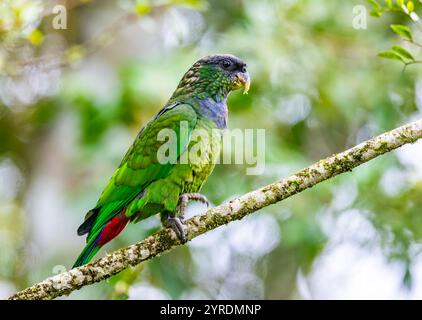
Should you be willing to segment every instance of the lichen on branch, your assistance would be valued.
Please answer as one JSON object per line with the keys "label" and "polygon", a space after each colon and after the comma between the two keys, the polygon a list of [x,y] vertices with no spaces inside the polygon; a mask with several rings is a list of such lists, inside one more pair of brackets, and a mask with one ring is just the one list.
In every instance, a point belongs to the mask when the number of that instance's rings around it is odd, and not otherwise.
{"label": "lichen on branch", "polygon": [[[187,221],[186,239],[189,240],[221,226],[242,218],[260,209],[283,200],[302,191],[342,173],[348,172],[360,165],[406,144],[413,143],[422,137],[422,119],[421,119],[380,135],[343,152],[333,155],[310,166],[294,174],[287,178],[268,185],[206,211],[203,215],[195,216]],[[91,263],[51,277],[8,298],[13,300],[42,299],[51,299],[68,294],[83,287],[106,279],[122,271],[130,266],[134,266],[144,261],[148,260],[181,244],[172,230],[164,229],[133,245],[116,251]]]}

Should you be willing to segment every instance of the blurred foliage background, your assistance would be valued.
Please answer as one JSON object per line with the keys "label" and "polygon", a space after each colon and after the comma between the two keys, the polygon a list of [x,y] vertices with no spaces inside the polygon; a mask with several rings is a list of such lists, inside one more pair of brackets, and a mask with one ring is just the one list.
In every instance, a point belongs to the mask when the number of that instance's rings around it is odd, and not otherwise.
{"label": "blurred foliage background", "polygon": [[[390,24],[407,25],[417,38],[422,27],[400,8],[388,11],[390,1],[250,0],[77,1],[1,0],[0,8],[0,297],[4,298],[16,291],[70,267],[84,245],[84,238],[77,237],[76,230],[88,209],[94,206],[101,191],[139,130],[166,102],[183,74],[196,60],[207,54],[222,52],[235,54],[247,62],[253,80],[249,96],[233,93],[229,100],[231,128],[266,128],[266,167],[263,175],[248,176],[243,165],[218,165],[202,192],[215,204],[279,179],[322,158],[350,147],[368,138],[420,117],[422,113],[422,80],[419,64],[408,66],[404,72],[402,62],[380,59],[376,54],[398,44],[416,56],[421,48],[392,32]],[[389,154],[241,221],[216,230],[149,262],[121,273],[108,281],[84,288],[69,297],[75,299],[147,299],[160,298],[183,299],[239,299],[422,298],[422,143],[416,143]],[[130,226],[98,255],[137,242],[160,228],[159,219],[152,217],[142,223]],[[65,5],[67,29],[54,29],[53,23],[59,12],[52,9],[59,5]],[[353,27],[357,12],[364,12],[365,29]],[[206,208],[192,203],[189,214],[198,214]],[[422,8],[418,1],[411,10],[416,15]]]}

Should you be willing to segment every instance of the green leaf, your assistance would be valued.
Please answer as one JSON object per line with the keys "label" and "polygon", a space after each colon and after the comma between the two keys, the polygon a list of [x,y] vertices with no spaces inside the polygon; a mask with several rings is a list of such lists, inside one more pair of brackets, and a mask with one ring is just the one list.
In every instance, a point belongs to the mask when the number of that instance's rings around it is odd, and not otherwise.
{"label": "green leaf", "polygon": [[410,60],[414,61],[415,60],[411,53],[405,49],[399,46],[394,46],[393,45],[392,50],[404,58]]}
{"label": "green leaf", "polygon": [[175,5],[182,5],[187,6],[194,9],[199,10],[204,10],[206,9],[208,5],[206,1],[200,0],[171,0],[170,2]]}
{"label": "green leaf", "polygon": [[151,9],[150,5],[148,3],[142,2],[137,2],[135,5],[134,9],[135,13],[139,16],[144,16],[150,13]]}
{"label": "green leaf", "polygon": [[374,17],[380,17],[382,16],[382,12],[381,10],[373,9],[370,11],[370,15]]}
{"label": "green leaf", "polygon": [[27,37],[30,42],[35,46],[37,46],[41,45],[44,39],[44,34],[38,29],[34,29]]}
{"label": "green leaf", "polygon": [[405,63],[404,58],[403,60],[402,56],[395,52],[391,51],[386,51],[378,53],[378,56],[386,59],[397,60],[402,62]]}
{"label": "green leaf", "polygon": [[392,0],[385,0],[386,3],[388,8],[391,9],[393,8],[393,4]]}
{"label": "green leaf", "polygon": [[414,5],[413,1],[409,1],[407,4],[407,8],[409,12],[413,12],[414,10]]}
{"label": "green leaf", "polygon": [[398,0],[396,1],[398,6],[401,7],[404,5],[404,0]]}
{"label": "green leaf", "polygon": [[390,26],[393,31],[394,32],[400,36],[410,41],[413,41],[412,33],[410,29],[407,26],[395,24],[390,25]]}
{"label": "green leaf", "polygon": [[379,10],[383,8],[382,7],[376,0],[367,0],[369,3],[377,9]]}
{"label": "green leaf", "polygon": [[86,50],[83,46],[79,45],[75,45],[73,46],[68,48],[65,54],[66,60],[67,62],[71,64],[79,61],[83,59],[86,54]]}

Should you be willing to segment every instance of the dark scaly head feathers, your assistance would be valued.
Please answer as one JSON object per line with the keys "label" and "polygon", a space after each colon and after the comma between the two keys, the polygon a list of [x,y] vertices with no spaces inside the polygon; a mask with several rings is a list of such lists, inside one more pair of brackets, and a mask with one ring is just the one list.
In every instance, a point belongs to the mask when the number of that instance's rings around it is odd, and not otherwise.
{"label": "dark scaly head feathers", "polygon": [[238,89],[243,87],[246,94],[249,89],[249,74],[246,68],[246,64],[241,59],[229,54],[217,54],[204,57],[196,62],[185,74],[179,84],[171,99],[174,100],[189,95],[194,95],[199,98],[206,98],[210,97],[216,100],[222,100],[226,98],[230,91]]}

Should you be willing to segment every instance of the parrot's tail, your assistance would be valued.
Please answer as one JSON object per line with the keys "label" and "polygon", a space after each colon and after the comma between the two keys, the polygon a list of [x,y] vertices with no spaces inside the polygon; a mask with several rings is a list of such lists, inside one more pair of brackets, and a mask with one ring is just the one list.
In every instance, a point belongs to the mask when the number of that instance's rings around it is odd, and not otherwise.
{"label": "parrot's tail", "polygon": [[110,241],[118,235],[126,226],[130,220],[130,219],[125,216],[125,210],[112,219],[98,232],[96,236],[90,237],[91,238],[77,259],[75,263],[72,268],[78,267],[88,263],[95,255],[99,251],[102,246]]}

